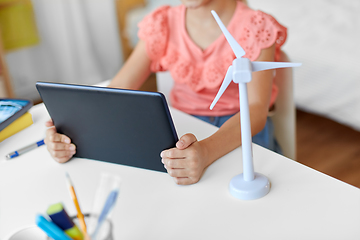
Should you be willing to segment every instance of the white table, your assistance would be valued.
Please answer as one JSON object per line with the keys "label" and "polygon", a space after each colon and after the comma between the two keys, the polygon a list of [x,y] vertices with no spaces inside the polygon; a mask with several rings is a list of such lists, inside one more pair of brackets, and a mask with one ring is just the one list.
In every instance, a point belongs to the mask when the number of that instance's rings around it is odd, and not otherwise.
{"label": "white table", "polygon": [[[236,199],[229,194],[228,185],[231,178],[242,172],[241,147],[218,160],[207,169],[199,183],[188,186],[177,186],[166,173],[162,173],[92,160],[75,158],[65,164],[60,164],[52,160],[45,147],[38,148],[10,161],[1,160],[0,167],[0,239],[21,228],[34,224],[35,213],[44,213],[48,205],[62,201],[71,215],[76,213],[65,182],[65,170],[71,175],[83,212],[90,212],[101,172],[109,172],[121,175],[123,182],[119,199],[112,217],[115,225],[115,239],[236,239],[335,239],[360,240],[360,190],[352,186],[309,168],[258,146],[254,145],[255,170],[268,176],[271,182],[271,192],[263,198],[251,201],[244,201]],[[0,143],[0,155],[2,159],[8,153],[44,137],[45,129],[44,122],[49,118],[44,107],[41,103],[31,109],[34,121],[33,125]],[[215,127],[175,110],[171,109],[176,128],[180,136],[187,132],[193,132],[200,139],[204,138],[216,131]]]}

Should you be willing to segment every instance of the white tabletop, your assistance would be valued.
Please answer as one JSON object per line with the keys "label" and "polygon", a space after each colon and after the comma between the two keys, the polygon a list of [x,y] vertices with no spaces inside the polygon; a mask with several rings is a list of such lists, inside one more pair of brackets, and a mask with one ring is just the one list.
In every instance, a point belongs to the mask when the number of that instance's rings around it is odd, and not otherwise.
{"label": "white tabletop", "polygon": [[[44,146],[9,161],[1,160],[0,165],[0,239],[21,228],[34,224],[35,213],[43,213],[50,204],[63,202],[71,215],[76,213],[65,182],[65,170],[71,175],[83,212],[89,212],[92,206],[101,171],[119,174],[123,180],[120,196],[112,217],[115,227],[114,233],[115,239],[263,239],[360,239],[360,190],[354,187],[258,146],[254,145],[255,170],[267,176],[271,182],[271,192],[259,200],[245,201],[236,199],[229,194],[228,185],[232,177],[242,172],[241,147],[235,150],[217,161],[208,168],[200,181],[196,184],[188,186],[177,186],[167,174],[97,161],[76,158],[64,164],[57,163],[52,159]],[[34,121],[33,125],[0,143],[0,155],[2,159],[10,152],[44,138],[45,129],[44,122],[49,118],[44,107],[41,103],[31,109]],[[175,110],[171,110],[179,137],[187,132],[193,132],[200,140],[216,131],[215,127]]]}

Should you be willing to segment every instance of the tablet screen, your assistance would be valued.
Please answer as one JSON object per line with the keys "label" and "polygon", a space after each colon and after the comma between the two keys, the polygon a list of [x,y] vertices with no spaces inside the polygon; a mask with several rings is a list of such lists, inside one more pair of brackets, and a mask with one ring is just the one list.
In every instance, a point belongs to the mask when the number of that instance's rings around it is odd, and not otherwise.
{"label": "tablet screen", "polygon": [[28,104],[29,104],[29,101],[25,100],[18,100],[4,99],[0,99],[0,123],[4,122],[6,120],[12,116],[23,108]]}

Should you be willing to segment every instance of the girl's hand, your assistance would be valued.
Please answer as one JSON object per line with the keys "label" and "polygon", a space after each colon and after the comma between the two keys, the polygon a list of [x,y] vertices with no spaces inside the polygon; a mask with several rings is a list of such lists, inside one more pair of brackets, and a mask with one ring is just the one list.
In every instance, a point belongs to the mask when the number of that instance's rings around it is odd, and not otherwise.
{"label": "girl's hand", "polygon": [[62,134],[57,133],[57,132],[53,123],[51,119],[45,123],[46,127],[49,127],[46,132],[46,136],[44,141],[50,154],[57,162],[62,163],[66,162],[74,155],[76,151],[75,150],[76,148],[74,144],[71,144],[71,142],[70,138]]}
{"label": "girl's hand", "polygon": [[161,153],[162,161],[169,175],[174,178],[175,182],[180,185],[186,185],[193,184],[199,181],[204,171],[207,166],[207,152],[205,148],[201,143],[197,141],[196,137],[192,134],[184,134],[176,144],[176,148],[165,150]]}

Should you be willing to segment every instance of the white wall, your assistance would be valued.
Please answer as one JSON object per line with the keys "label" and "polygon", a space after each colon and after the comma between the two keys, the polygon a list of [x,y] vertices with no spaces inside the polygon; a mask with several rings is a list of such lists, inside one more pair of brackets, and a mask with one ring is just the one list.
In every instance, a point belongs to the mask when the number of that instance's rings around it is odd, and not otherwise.
{"label": "white wall", "polygon": [[39,98],[35,86],[36,81],[45,81],[75,83],[86,84],[93,84],[113,77],[120,68],[122,64],[122,54],[120,43],[114,0],[32,0],[38,29],[41,41],[39,45],[32,47],[20,49],[7,54],[6,58],[13,83],[15,93],[17,97],[21,97],[33,99]]}
{"label": "white wall", "polygon": [[298,107],[306,111],[312,112],[327,117],[356,129],[360,131],[360,72],[359,63],[360,49],[359,45],[360,39],[360,0],[337,1],[333,0],[303,0],[299,1],[279,0],[250,0],[249,3],[252,8],[259,9],[271,14],[281,23],[288,28],[288,39],[283,48],[294,62],[303,62],[302,66],[294,69],[295,75],[295,100]]}

